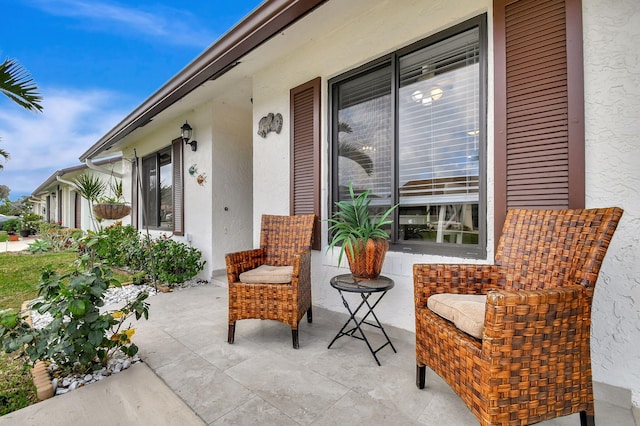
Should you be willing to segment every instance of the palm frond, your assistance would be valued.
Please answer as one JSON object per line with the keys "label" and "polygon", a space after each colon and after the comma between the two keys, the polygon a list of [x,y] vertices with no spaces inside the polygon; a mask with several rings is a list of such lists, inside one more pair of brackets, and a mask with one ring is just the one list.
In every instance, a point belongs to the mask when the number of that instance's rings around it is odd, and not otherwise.
{"label": "palm frond", "polygon": [[38,89],[34,80],[26,69],[14,59],[6,59],[0,66],[0,91],[12,100],[27,110],[35,110],[42,111],[42,96],[38,93]]}
{"label": "palm frond", "polygon": [[371,158],[366,154],[361,151],[358,147],[353,144],[341,142],[338,148],[338,155],[349,159],[355,162],[360,165],[369,176],[373,173],[373,162]]}

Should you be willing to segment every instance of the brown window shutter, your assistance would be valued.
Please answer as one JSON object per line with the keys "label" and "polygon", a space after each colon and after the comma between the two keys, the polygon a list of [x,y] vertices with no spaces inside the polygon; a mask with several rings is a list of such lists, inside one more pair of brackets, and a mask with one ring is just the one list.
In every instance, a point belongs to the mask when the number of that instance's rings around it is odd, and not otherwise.
{"label": "brown window shutter", "polygon": [[184,235],[184,202],[183,167],[183,142],[181,138],[178,138],[172,141],[172,176],[173,180],[172,184],[173,200],[173,210],[172,214],[173,230],[173,235],[180,236]]}
{"label": "brown window shutter", "polygon": [[494,0],[495,79],[495,183],[496,241],[501,231],[507,208],[578,208],[584,206],[584,111],[583,102],[581,0]]}
{"label": "brown window shutter", "polygon": [[291,142],[291,214],[316,214],[316,219],[313,236],[312,249],[321,250],[320,225],[320,92],[321,77],[314,79],[290,90],[290,112],[291,120],[290,124]]}

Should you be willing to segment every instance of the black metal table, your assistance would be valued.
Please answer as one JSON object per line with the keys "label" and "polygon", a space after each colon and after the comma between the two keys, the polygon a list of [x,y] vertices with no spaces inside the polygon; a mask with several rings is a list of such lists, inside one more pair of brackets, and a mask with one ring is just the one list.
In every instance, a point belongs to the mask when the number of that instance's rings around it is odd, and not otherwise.
{"label": "black metal table", "polygon": [[[350,317],[328,346],[329,349],[335,341],[343,336],[350,336],[357,339],[365,341],[370,351],[378,365],[381,365],[376,355],[377,352],[389,344],[395,353],[397,352],[374,312],[374,309],[387,292],[394,287],[394,281],[387,277],[381,276],[374,280],[355,280],[351,274],[344,274],[332,277],[330,283],[332,287],[336,288],[339,292],[345,307],[349,313]],[[387,342],[374,350],[361,327],[364,323],[381,330]],[[362,300],[356,309],[353,312],[344,296],[343,292],[352,293],[359,293]],[[368,309],[362,318],[358,320],[356,315],[364,305]],[[375,293],[380,293],[376,301],[371,305],[368,298]],[[366,321],[370,314],[376,323]],[[348,330],[346,329],[352,321],[356,325]],[[360,332],[360,336],[355,335],[356,330]]]}

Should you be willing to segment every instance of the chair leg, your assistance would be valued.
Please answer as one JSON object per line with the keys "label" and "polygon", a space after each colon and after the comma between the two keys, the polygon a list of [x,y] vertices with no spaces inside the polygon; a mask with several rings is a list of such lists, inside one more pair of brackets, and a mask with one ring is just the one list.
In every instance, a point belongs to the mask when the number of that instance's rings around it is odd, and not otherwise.
{"label": "chair leg", "polygon": [[299,347],[298,332],[297,328],[296,330],[292,329],[293,348],[296,349],[300,348]]}
{"label": "chair leg", "polygon": [[588,416],[587,411],[581,411],[580,414],[580,420],[581,426],[595,426],[595,422],[594,415],[589,415]]}
{"label": "chair leg", "polygon": [[307,321],[308,323],[312,323],[312,307],[309,307],[308,311],[307,309]]}
{"label": "chair leg", "polygon": [[235,322],[231,324],[229,324],[228,329],[228,342],[229,344],[233,344],[234,343],[235,329]]}
{"label": "chair leg", "polygon": [[416,374],[416,386],[420,389],[424,389],[425,385],[426,377],[426,366],[422,365],[424,366],[417,365]]}

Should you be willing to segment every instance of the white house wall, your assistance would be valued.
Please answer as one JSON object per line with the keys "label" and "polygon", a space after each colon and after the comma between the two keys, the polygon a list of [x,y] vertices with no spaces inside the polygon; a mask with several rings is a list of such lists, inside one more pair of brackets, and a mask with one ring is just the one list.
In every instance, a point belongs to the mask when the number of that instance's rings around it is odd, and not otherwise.
{"label": "white house wall", "polygon": [[640,3],[636,0],[621,0],[614,2],[594,0],[583,0],[585,85],[586,161],[586,207],[621,206],[625,211],[604,263],[595,293],[592,321],[592,354],[594,379],[632,390],[633,405],[640,408],[640,189],[638,185],[640,157],[638,146],[640,131],[640,59],[638,47],[640,40]]}
{"label": "white house wall", "polygon": [[[152,132],[139,139],[135,139],[129,147],[123,150],[123,157],[129,160],[134,158],[134,145],[139,160],[146,156],[171,145],[172,140],[180,136],[180,128],[187,120],[194,130],[192,139],[198,142],[197,151],[193,152],[188,144],[183,147],[184,213],[184,236],[171,236],[172,239],[194,246],[202,252],[202,259],[207,260],[204,269],[198,274],[199,278],[210,279],[212,270],[224,267],[214,259],[213,252],[212,204],[213,192],[213,183],[217,179],[215,171],[211,168],[213,152],[213,127],[212,102],[207,102],[196,109],[178,117],[166,121],[159,127]],[[131,199],[132,180],[131,161],[124,160],[123,189],[125,193],[125,198]],[[150,230],[151,236],[172,235],[170,230]],[[201,186],[196,179],[198,174],[203,174],[207,177]],[[198,170],[194,176],[188,172],[191,166]],[[142,198],[138,202],[138,209],[141,215],[142,207]],[[139,228],[144,231],[140,215]]]}
{"label": "white house wall", "polygon": [[212,203],[212,255],[209,261],[212,271],[225,269],[224,254],[252,248],[253,174],[250,97],[245,100],[247,106],[244,110],[220,101],[214,103],[212,112],[213,134],[211,147],[213,151],[211,168],[207,172],[207,185],[211,186],[213,194]]}
{"label": "white house wall", "polygon": [[[604,265],[594,301],[593,340],[592,348],[594,380],[632,390],[634,405],[640,406],[640,308],[640,252],[640,195],[637,183],[640,160],[637,142],[640,131],[640,61],[637,47],[640,40],[640,7],[637,0],[614,2],[583,0],[584,26],[586,120],[586,207],[621,206],[626,211]],[[405,0],[371,2],[362,0],[347,2],[332,1],[322,7],[284,33],[300,31],[300,38],[292,37],[292,43],[300,42],[306,20],[333,22],[335,14],[340,14],[342,25],[328,26],[322,36],[296,49],[296,54],[274,58],[273,64],[254,75],[253,96],[253,195],[253,240],[256,247],[259,237],[259,218],[262,213],[289,214],[290,159],[289,130],[289,90],[318,76],[322,77],[322,131],[322,220],[327,217],[329,163],[327,125],[327,83],[328,79],[476,15],[487,12],[489,49],[488,79],[487,216],[493,218],[493,80],[492,1],[438,1],[420,2]],[[381,321],[408,330],[414,331],[412,267],[413,263],[442,263],[474,262],[473,260],[425,255],[411,255],[389,252],[382,272],[395,279],[396,285],[377,309]],[[327,226],[323,221],[322,230],[323,252],[314,252],[312,270],[313,304],[341,312],[345,310],[336,291],[329,286],[330,276],[349,271],[335,267],[335,257],[326,254]],[[259,119],[270,112],[283,114],[284,124],[281,134],[271,133],[264,139],[256,134]],[[488,220],[488,258],[477,262],[489,262],[493,257],[493,221]]]}
{"label": "white house wall", "polygon": [[[296,49],[297,54],[276,58],[272,65],[254,76],[253,97],[254,104],[253,125],[254,161],[254,246],[259,240],[259,218],[262,213],[289,214],[289,194],[290,190],[289,95],[291,89],[318,76],[322,77],[322,95],[321,106],[322,174],[321,193],[323,220],[327,218],[328,183],[329,169],[327,124],[327,80],[390,52],[475,16],[490,11],[490,1],[443,1],[417,2],[408,0],[372,2],[361,0],[347,2],[331,2],[314,12],[316,22],[333,22],[338,14],[341,18],[339,26],[328,26],[322,36]],[[382,273],[394,278],[396,285],[379,306],[380,317],[386,323],[408,330],[415,329],[412,271],[413,264],[423,262],[482,262],[475,260],[423,255],[411,255],[388,252]],[[325,255],[328,228],[323,221],[322,230],[323,251],[314,253],[312,270],[313,278],[313,304],[341,312],[345,309],[338,294],[328,283],[333,275],[349,271],[336,268],[337,256]],[[269,112],[283,114],[284,124],[280,134],[270,133],[264,139],[256,134],[258,121]],[[488,154],[489,175],[492,169],[492,150]],[[489,93],[492,93],[492,67],[489,71]],[[489,140],[493,139],[492,120],[489,120]],[[492,216],[490,196],[488,216]],[[487,37],[491,38],[491,22]],[[491,97],[488,102],[490,109],[493,102]],[[287,31],[298,32],[297,27]],[[488,236],[494,235],[489,227]],[[487,192],[492,195],[492,186]]]}

